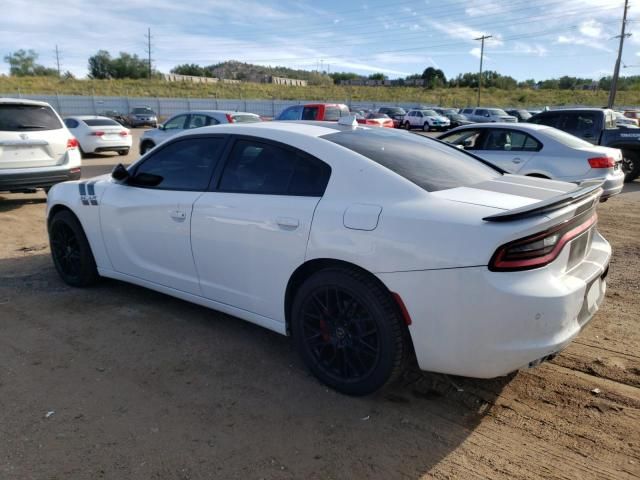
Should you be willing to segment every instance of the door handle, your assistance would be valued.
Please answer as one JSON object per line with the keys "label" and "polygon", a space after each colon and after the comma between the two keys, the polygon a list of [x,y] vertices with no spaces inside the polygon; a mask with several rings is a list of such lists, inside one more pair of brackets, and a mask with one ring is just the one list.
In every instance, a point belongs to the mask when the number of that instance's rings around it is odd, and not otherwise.
{"label": "door handle", "polygon": [[512,161],[513,163],[518,164],[522,162],[522,160],[520,158],[516,157],[517,158],[513,158]]}
{"label": "door handle", "polygon": [[186,218],[186,214],[184,211],[176,210],[175,210],[170,213],[171,218],[175,219],[176,220],[185,220]]}
{"label": "door handle", "polygon": [[276,223],[281,227],[287,229],[296,229],[299,225],[299,220],[295,218],[287,217],[280,217],[276,218]]}

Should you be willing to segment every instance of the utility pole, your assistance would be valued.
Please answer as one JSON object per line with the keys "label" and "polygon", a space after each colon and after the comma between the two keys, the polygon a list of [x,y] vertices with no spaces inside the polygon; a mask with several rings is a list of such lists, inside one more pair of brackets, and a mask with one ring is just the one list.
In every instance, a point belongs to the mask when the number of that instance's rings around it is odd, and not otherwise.
{"label": "utility pole", "polygon": [[487,39],[492,38],[492,35],[484,35],[473,40],[481,40],[481,49],[480,62],[478,82],[477,105],[479,108],[480,104],[481,94],[482,80],[482,76],[484,44],[486,38]]}
{"label": "utility pole", "polygon": [[148,32],[146,36],[147,38],[147,43],[148,63],[148,78],[151,79],[152,73],[152,69],[151,48],[151,33],[150,28],[148,28]]}
{"label": "utility pole", "polygon": [[625,34],[626,20],[628,8],[628,0],[625,0],[625,4],[623,14],[620,38],[617,60],[616,61],[609,94],[607,107],[612,108],[615,102],[615,98],[617,89],[617,85],[619,74],[622,53],[624,41],[625,37],[630,36],[630,34]]}
{"label": "utility pole", "polygon": [[60,62],[60,58],[58,46],[56,43],[55,49],[56,61],[58,74],[59,78],[61,75]]}

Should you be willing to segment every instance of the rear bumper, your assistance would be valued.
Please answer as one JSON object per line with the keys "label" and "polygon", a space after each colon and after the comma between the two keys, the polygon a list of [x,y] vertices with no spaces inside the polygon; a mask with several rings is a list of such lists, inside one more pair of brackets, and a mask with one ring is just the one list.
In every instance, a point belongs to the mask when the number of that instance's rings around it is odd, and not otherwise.
{"label": "rear bumper", "polygon": [[618,194],[621,192],[624,186],[624,181],[625,175],[621,168],[606,177],[602,186],[603,192],[601,199],[605,199]]}
{"label": "rear bumper", "polygon": [[80,167],[68,169],[38,169],[35,171],[25,171],[17,173],[4,173],[0,170],[0,191],[17,191],[25,189],[40,188],[47,188],[59,183],[67,181],[80,179],[81,175],[81,171]]}
{"label": "rear bumper", "polygon": [[130,119],[128,123],[133,127],[148,126],[156,127],[158,122],[156,121],[158,120],[146,120],[134,119]]}
{"label": "rear bumper", "polygon": [[521,272],[490,272],[487,267],[474,267],[444,270],[387,273],[377,275],[391,291],[399,294],[408,310],[412,323],[409,328],[419,366],[424,370],[480,378],[490,378],[504,375],[521,368],[532,366],[564,349],[580,332],[595,314],[604,298],[606,287],[605,278],[611,254],[611,248],[604,238],[594,232],[592,247],[586,258],[569,272],[563,271],[570,249],[566,247],[556,261],[543,268]]}

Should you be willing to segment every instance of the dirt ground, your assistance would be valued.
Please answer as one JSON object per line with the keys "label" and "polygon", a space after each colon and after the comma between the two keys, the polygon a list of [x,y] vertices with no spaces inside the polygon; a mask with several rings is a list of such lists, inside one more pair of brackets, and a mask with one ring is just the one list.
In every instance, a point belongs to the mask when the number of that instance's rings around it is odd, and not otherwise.
{"label": "dirt ground", "polygon": [[[0,479],[311,479],[374,478],[628,479],[640,477],[640,180],[600,207],[600,229],[615,248],[605,304],[585,331],[554,361],[500,380],[482,381],[410,372],[396,388],[369,397],[351,398],[326,389],[305,370],[288,339],[234,318],[157,293],[115,281],[104,281],[95,288],[80,290],[67,287],[59,279],[50,260],[44,222],[45,194],[0,194]],[[122,158],[106,156],[85,159],[85,175],[107,171]]]}

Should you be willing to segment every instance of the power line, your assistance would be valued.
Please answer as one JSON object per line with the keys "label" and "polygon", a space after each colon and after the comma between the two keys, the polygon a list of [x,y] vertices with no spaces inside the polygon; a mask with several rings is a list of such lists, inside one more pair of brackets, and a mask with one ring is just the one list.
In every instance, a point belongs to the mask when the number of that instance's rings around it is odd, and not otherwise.
{"label": "power line", "polygon": [[624,42],[625,37],[632,35],[630,34],[625,34],[626,20],[628,8],[628,0],[625,0],[621,29],[621,33],[619,36],[620,40],[619,45],[617,59],[615,64],[614,71],[610,88],[609,96],[608,101],[608,108],[612,108],[615,102],[616,93],[617,89],[617,85],[619,74],[622,53]]}

